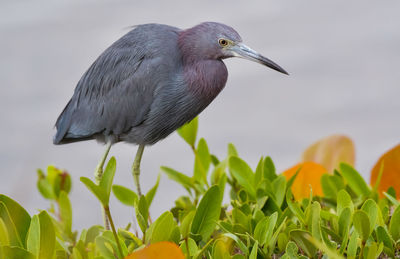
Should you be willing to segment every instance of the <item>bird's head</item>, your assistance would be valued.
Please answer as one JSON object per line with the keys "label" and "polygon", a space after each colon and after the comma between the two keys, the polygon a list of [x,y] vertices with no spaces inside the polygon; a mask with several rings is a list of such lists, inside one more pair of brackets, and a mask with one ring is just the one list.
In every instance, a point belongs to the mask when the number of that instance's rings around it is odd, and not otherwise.
{"label": "bird's head", "polygon": [[205,22],[182,32],[180,36],[179,43],[183,51],[183,55],[189,57],[189,59],[223,59],[233,57],[239,57],[259,63],[284,74],[289,74],[276,63],[260,54],[244,44],[239,34],[231,27],[220,23],[212,22]]}

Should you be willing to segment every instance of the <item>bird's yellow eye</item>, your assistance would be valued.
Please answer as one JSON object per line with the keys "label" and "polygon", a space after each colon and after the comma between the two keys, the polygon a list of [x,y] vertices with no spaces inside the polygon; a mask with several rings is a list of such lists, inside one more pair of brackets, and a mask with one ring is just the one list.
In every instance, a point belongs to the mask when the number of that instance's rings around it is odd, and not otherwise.
{"label": "bird's yellow eye", "polygon": [[229,44],[227,40],[223,39],[219,39],[218,43],[219,43],[220,46],[225,47]]}

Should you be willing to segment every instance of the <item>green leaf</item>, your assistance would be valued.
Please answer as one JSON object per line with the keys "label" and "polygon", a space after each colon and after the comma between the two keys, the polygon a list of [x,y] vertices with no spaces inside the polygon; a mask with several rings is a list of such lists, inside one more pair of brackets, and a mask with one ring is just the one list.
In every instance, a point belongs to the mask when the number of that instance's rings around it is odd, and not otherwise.
{"label": "green leaf", "polygon": [[113,185],[112,188],[112,190],[117,199],[122,203],[127,206],[129,206],[134,207],[135,205],[138,201],[138,197],[136,193],[130,189],[120,185]]}
{"label": "green leaf", "polygon": [[311,237],[310,233],[306,231],[300,230],[292,230],[291,232],[290,230],[290,235],[292,238],[296,243],[309,257],[313,257],[317,250],[314,244],[310,241]]}
{"label": "green leaf", "polygon": [[194,145],[195,145],[198,127],[198,117],[195,117],[194,119],[177,130],[177,132],[194,150]]}
{"label": "green leaf", "polygon": [[297,176],[301,169],[301,166],[292,177],[291,176],[287,182],[286,187],[288,189],[290,189],[294,182]]}
{"label": "green leaf", "polygon": [[216,166],[221,162],[216,155],[212,154],[210,154],[211,161],[214,166]]}
{"label": "green leaf", "polygon": [[221,207],[221,203],[219,187],[214,185],[205,193],[199,204],[192,222],[191,231],[194,234],[200,234],[203,241],[207,241],[212,232],[213,232],[220,214]]}
{"label": "green leaf", "polygon": [[[284,217],[281,223],[276,229],[276,230],[273,234],[271,238],[269,239],[267,243],[268,245],[268,249],[271,254],[274,250],[276,246],[276,244],[278,240],[278,235],[284,232],[281,232],[281,231],[286,224],[286,221],[287,217]],[[286,239],[287,240],[281,240],[281,242],[283,241],[287,242],[285,244],[285,246],[288,241],[288,238],[286,234],[285,233]],[[283,248],[282,249],[283,251]]]}
{"label": "green leaf", "polygon": [[181,222],[180,227],[180,231],[183,238],[187,238],[189,235],[190,230],[193,219],[195,215],[196,210],[192,210],[185,216]]}
{"label": "green leaf", "polygon": [[374,259],[378,257],[379,255],[378,253],[377,255],[378,248],[376,242],[372,242],[370,245],[366,246],[364,252],[365,250],[364,254],[366,255],[366,259]]}
{"label": "green leaf", "polygon": [[37,187],[42,196],[47,199],[55,199],[56,197],[54,193],[52,185],[50,183],[46,177],[42,170],[38,169],[37,174],[38,176]]}
{"label": "green leaf", "polygon": [[294,242],[290,241],[287,244],[286,249],[285,249],[287,257],[291,259],[297,259],[298,257],[298,248],[296,244]]}
{"label": "green leaf", "polygon": [[343,258],[336,250],[332,249],[324,244],[324,243],[311,236],[310,235],[310,239],[309,239],[317,248],[323,252],[324,256],[325,256],[330,259],[343,259]]}
{"label": "green leaf", "polygon": [[24,243],[23,243],[14,223],[10,214],[6,207],[6,206],[1,200],[0,202],[0,217],[7,228],[7,238],[10,245],[13,246],[24,247]]}
{"label": "green leaf", "polygon": [[62,174],[61,170],[51,165],[47,167],[47,177],[46,177],[52,188],[56,199],[59,195],[60,189],[61,191],[60,184],[61,180],[59,176]]}
{"label": "green leaf", "polygon": [[72,253],[70,258],[73,259],[84,259],[82,255],[81,254],[81,253],[78,248],[74,247],[72,250]]}
{"label": "green leaf", "polygon": [[286,183],[286,179],[284,175],[281,175],[277,177],[272,181],[273,192],[275,197],[275,201],[280,208],[285,198]]}
{"label": "green leaf", "polygon": [[55,252],[56,239],[54,227],[51,218],[46,211],[42,211],[37,215],[33,216],[27,239],[27,247],[28,251],[35,255],[39,258],[52,258]]}
{"label": "green leaf", "polygon": [[228,157],[233,156],[237,156],[237,157],[239,156],[236,148],[233,143],[229,143],[228,145],[228,149],[227,154],[228,152]]}
{"label": "green leaf", "polygon": [[55,251],[55,245],[56,241],[54,227],[52,223],[51,217],[48,215],[46,211],[42,211],[38,216],[39,217],[40,227],[40,247],[39,258],[52,258],[53,255]]}
{"label": "green leaf", "polygon": [[263,168],[264,178],[265,178],[272,182],[274,179],[278,177],[276,173],[276,169],[274,164],[271,158],[269,156],[264,159],[264,170]]}
{"label": "green leaf", "polygon": [[99,258],[110,259],[114,259],[116,258],[114,254],[114,248],[111,241],[106,238],[103,236],[97,236],[95,240],[96,248],[99,252],[102,257]]}
{"label": "green leaf", "polygon": [[194,179],[199,182],[207,184],[207,176],[211,162],[211,159],[208,147],[206,141],[202,138],[201,138],[198,143],[196,152],[195,153],[194,174]]}
{"label": "green leaf", "polygon": [[362,240],[366,241],[371,233],[372,231],[370,227],[370,221],[367,213],[361,210],[357,210],[359,211],[354,212],[353,217],[353,223],[354,227],[358,233]]}
{"label": "green leaf", "polygon": [[266,215],[263,219],[258,222],[255,228],[253,236],[255,240],[256,240],[261,243],[259,244],[262,246],[265,244],[266,240],[267,233],[268,229],[267,230],[267,225],[271,219],[267,216]]}
{"label": "green leaf", "polygon": [[262,210],[258,208],[255,208],[253,212],[252,219],[253,217],[254,222],[258,224],[264,217],[264,214]]}
{"label": "green leaf", "polygon": [[86,235],[83,241],[86,246],[88,243],[93,243],[95,242],[95,238],[100,235],[100,233],[103,229],[103,227],[98,225],[93,225],[95,226],[90,227],[87,231]]}
{"label": "green leaf", "polygon": [[223,173],[219,180],[220,181],[216,184],[219,186],[220,193],[220,197],[221,195],[220,200],[222,201],[224,196],[225,188],[227,181],[227,177],[225,173]]}
{"label": "green leaf", "polygon": [[109,200],[112,186],[112,184],[116,169],[116,161],[114,157],[111,157],[102,176],[99,186],[103,191],[105,200],[103,204],[105,206],[109,204]]}
{"label": "green leaf", "polygon": [[18,247],[2,246],[0,246],[0,258],[11,259],[36,259],[36,257],[32,254],[26,250],[22,248]]}
{"label": "green leaf", "polygon": [[68,197],[68,194],[63,190],[61,190],[58,201],[59,205],[60,215],[63,226],[63,229],[65,233],[69,235],[72,231],[72,209],[70,201]]}
{"label": "green leaf", "polygon": [[400,202],[394,197],[388,193],[387,192],[383,192],[383,193],[386,197],[393,205],[398,206],[400,205]]}
{"label": "green leaf", "polygon": [[55,196],[51,199],[58,199],[59,195],[61,191],[65,191],[68,194],[71,188],[71,180],[69,174],[51,165],[47,167],[47,174],[46,179],[47,181],[50,185],[52,189],[52,194]]}
{"label": "green leaf", "polygon": [[347,164],[341,162],[340,167],[340,171],[342,175],[347,182],[351,189],[358,195],[362,195],[366,198],[370,193],[371,192],[367,184],[360,174],[351,166]]}
{"label": "green leaf", "polygon": [[146,195],[146,199],[148,207],[150,207],[157,190],[159,185],[160,177],[160,173],[157,178],[156,184],[150,189]]}
{"label": "green leaf", "polygon": [[382,178],[384,166],[384,160],[382,160],[377,178],[373,187],[373,191],[376,193],[378,193],[378,188],[380,184]]}
{"label": "green leaf", "polygon": [[357,231],[353,231],[352,235],[351,235],[347,249],[347,256],[349,259],[354,258],[356,257],[358,245],[357,244],[357,240],[359,235],[358,235]]}
{"label": "green leaf", "polygon": [[278,248],[280,252],[284,251],[288,243],[289,239],[287,235],[283,232],[282,232],[278,234],[278,238],[277,242]]}
{"label": "green leaf", "polygon": [[[183,253],[185,253],[187,255],[188,250],[189,250],[189,256],[185,257],[188,258],[188,257],[190,258],[195,255],[195,254],[199,252],[199,248],[198,248],[196,243],[193,239],[189,238],[188,237],[187,241],[183,242],[182,243],[180,247]],[[188,248],[187,247],[188,244]]]}
{"label": "green leaf", "polygon": [[[124,243],[125,248],[127,244],[128,245],[127,250],[129,250],[129,254],[131,252],[133,247],[140,247],[143,245],[142,240],[138,238],[135,234],[131,233],[131,232],[124,229],[118,229],[118,234],[120,238],[121,241],[122,239],[121,243]],[[124,247],[123,249],[125,249]],[[125,244],[126,242],[126,245]]]}
{"label": "green leaf", "polygon": [[226,175],[225,171],[227,166],[227,162],[225,159],[215,166],[215,167],[212,173],[211,174],[211,184],[213,185],[218,184],[223,176],[227,176]]}
{"label": "green leaf", "polygon": [[354,206],[350,196],[345,190],[341,190],[338,192],[337,199],[337,215],[340,215],[342,212],[346,207],[350,208],[352,214],[354,211]]}
{"label": "green leaf", "polygon": [[349,229],[351,222],[352,217],[350,208],[348,207],[347,207],[343,209],[339,217],[339,222],[338,220],[339,228],[339,235],[343,237],[349,233]]}
{"label": "green leaf", "polygon": [[59,169],[52,165],[49,165],[47,168],[47,173],[46,180],[50,183],[54,196],[54,198],[55,200],[58,196],[60,191],[60,180],[59,176],[62,172]]}
{"label": "green leaf", "polygon": [[225,236],[230,238],[236,242],[238,246],[239,249],[246,255],[250,254],[249,253],[249,251],[247,247],[240,239],[237,235],[230,233],[225,233],[221,236]]}
{"label": "green leaf", "polygon": [[396,241],[400,239],[400,206],[397,206],[397,207],[393,213],[392,217],[390,221],[389,228],[389,232],[394,240]]}
{"label": "green leaf", "polygon": [[254,180],[257,186],[263,181],[264,177],[264,159],[265,158],[261,157],[258,163],[255,171],[255,175]]}
{"label": "green leaf", "polygon": [[[21,243],[21,247],[26,248],[26,238],[30,223],[31,218],[25,209],[21,206],[15,201],[8,197],[4,195],[0,195],[0,204],[2,203],[7,209],[7,214],[4,209],[0,209],[0,218],[2,218],[8,230],[9,240],[10,238],[10,245],[17,245],[19,239]],[[3,214],[5,216],[9,215],[8,219],[3,218]],[[13,240],[16,242],[11,242]]]}
{"label": "green leaf", "polygon": [[187,189],[190,194],[190,188],[194,188],[194,186],[191,178],[186,175],[175,170],[164,166],[161,166],[160,169],[171,179],[180,184],[186,189]]}
{"label": "green leaf", "polygon": [[254,233],[254,238],[258,241],[261,246],[264,246],[268,240],[269,241],[271,239],[273,232],[275,226],[278,218],[278,213],[276,212],[271,215],[272,216],[267,216],[260,221],[258,223],[255,228]]}
{"label": "green leaf", "polygon": [[224,240],[219,239],[214,243],[213,250],[213,259],[229,259],[231,258],[229,248]]}
{"label": "green leaf", "polygon": [[[322,225],[321,228],[321,236],[324,243],[329,247],[333,249],[334,248],[336,248],[337,244],[335,243],[340,242],[341,238],[336,234],[336,230],[332,230],[329,228]],[[333,225],[331,221],[329,224],[331,224]]]}
{"label": "green leaf", "polygon": [[345,188],[345,186],[341,177],[337,175],[322,174],[321,179],[321,186],[325,197],[334,198],[334,200],[337,196],[337,195],[340,190]]}
{"label": "green leaf", "polygon": [[396,191],[393,186],[390,186],[387,190],[386,192],[391,196],[396,199],[397,199],[396,192]]}
{"label": "green leaf", "polygon": [[6,246],[10,244],[9,242],[8,231],[6,226],[1,217],[0,219],[0,246]]}
{"label": "green leaf", "polygon": [[293,195],[290,188],[289,190],[288,188],[286,195],[286,201],[290,210],[300,221],[303,225],[307,225],[304,213],[301,209],[297,202],[295,200]]}
{"label": "green leaf", "polygon": [[250,254],[249,259],[257,259],[258,243],[256,240],[255,244],[254,244]]}
{"label": "green leaf", "polygon": [[36,256],[39,254],[40,246],[40,224],[38,215],[34,215],[31,220],[31,224],[29,230],[27,240],[27,250]]}
{"label": "green leaf", "polygon": [[238,157],[232,155],[229,159],[229,167],[231,175],[235,178],[242,187],[247,191],[250,196],[254,199],[256,198],[256,193],[254,179],[255,176],[251,169],[248,165],[246,165],[248,164]]}
{"label": "green leaf", "polygon": [[383,243],[385,247],[389,248],[391,251],[393,248],[393,243],[389,235],[389,234],[385,228],[381,226],[378,226],[376,230],[377,240],[378,242],[382,242]]}
{"label": "green leaf", "polygon": [[310,214],[311,214],[309,218],[311,220],[308,222],[308,226],[310,227],[312,235],[316,240],[320,241],[321,239],[321,234],[320,225],[321,221],[320,217],[321,205],[316,201],[314,201],[310,207]]}
{"label": "green leaf", "polygon": [[232,211],[232,220],[236,225],[240,225],[246,230],[244,231],[250,232],[251,230],[251,224],[250,226],[251,220],[251,215],[247,215],[244,213],[238,208],[233,208]]}
{"label": "green leaf", "polygon": [[88,178],[84,177],[81,177],[80,179],[82,183],[84,183],[86,186],[96,197],[102,204],[103,206],[107,206],[108,204],[107,194],[105,192],[101,187],[97,185],[92,181]]}
{"label": "green leaf", "polygon": [[[116,240],[115,240],[113,232],[111,230],[107,230],[103,232],[102,237],[105,238],[113,251],[114,255],[116,254],[121,255],[117,246]],[[119,237],[119,241],[121,246],[122,253],[122,257],[120,256],[121,259],[128,254],[127,248],[124,241],[121,237]]]}
{"label": "green leaf", "polygon": [[155,243],[163,241],[172,241],[172,239],[171,238],[174,230],[177,225],[173,218],[172,212],[166,211],[147,229],[146,234],[146,243]]}
{"label": "green leaf", "polygon": [[372,233],[373,228],[374,229],[378,219],[378,209],[377,205],[375,201],[371,199],[367,199],[369,200],[365,201],[361,208],[361,210],[362,210],[366,212],[369,218],[370,222],[370,228]]}
{"label": "green leaf", "polygon": [[135,204],[135,210],[136,216],[139,226],[141,229],[143,233],[145,233],[148,226],[148,219],[149,215],[147,202],[145,197],[143,194],[139,199],[139,200],[138,204]]}

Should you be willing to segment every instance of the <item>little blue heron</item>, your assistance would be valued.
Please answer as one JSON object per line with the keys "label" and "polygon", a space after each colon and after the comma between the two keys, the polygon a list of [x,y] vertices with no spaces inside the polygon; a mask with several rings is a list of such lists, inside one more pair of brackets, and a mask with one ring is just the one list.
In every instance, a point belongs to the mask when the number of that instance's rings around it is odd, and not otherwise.
{"label": "little blue heron", "polygon": [[112,144],[122,141],[137,144],[138,148],[133,165],[132,171],[138,193],[141,196],[139,180],[141,159],[145,145],[151,145],[164,138],[180,127],[194,118],[208,106],[224,87],[227,80],[228,73],[223,58],[239,57],[260,63],[282,73],[287,74],[285,70],[272,61],[243,44],[240,35],[230,26],[214,22],[206,22],[185,30],[163,24],[146,24],[137,26],[119,39],[103,52],[83,75],[76,87],[73,95],[56,122],[57,132],[53,140],[54,144],[63,144],[91,139],[95,139],[106,144],[106,150],[96,169],[95,175],[98,182],[101,177],[104,164]]}

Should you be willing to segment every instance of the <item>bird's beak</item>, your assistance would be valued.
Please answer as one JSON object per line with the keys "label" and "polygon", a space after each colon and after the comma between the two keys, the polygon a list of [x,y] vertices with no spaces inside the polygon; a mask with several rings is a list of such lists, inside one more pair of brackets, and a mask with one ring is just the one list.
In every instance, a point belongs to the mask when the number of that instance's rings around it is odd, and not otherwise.
{"label": "bird's beak", "polygon": [[239,57],[253,61],[259,63],[277,71],[285,74],[288,75],[288,72],[287,72],[281,67],[277,64],[271,60],[263,56],[249,47],[242,43],[238,43],[233,46],[229,49],[231,50],[233,55],[237,57]]}

